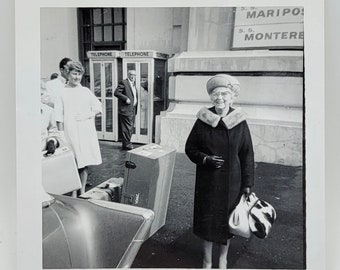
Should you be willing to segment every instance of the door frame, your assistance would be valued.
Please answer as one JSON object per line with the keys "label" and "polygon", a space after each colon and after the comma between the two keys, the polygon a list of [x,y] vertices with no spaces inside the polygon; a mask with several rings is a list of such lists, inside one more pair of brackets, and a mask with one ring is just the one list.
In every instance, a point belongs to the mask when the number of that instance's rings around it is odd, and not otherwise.
{"label": "door frame", "polygon": [[[123,58],[122,68],[123,72],[123,78],[127,78],[127,64],[136,64],[136,80],[137,90],[138,95],[137,112],[135,120],[135,132],[131,138],[131,142],[140,143],[152,143],[153,125],[153,109],[154,79],[154,72],[153,74],[154,66],[154,58]],[[140,89],[140,81],[141,75],[140,64],[147,63],[148,65],[148,99],[147,106],[148,104],[147,117],[147,135],[140,134],[140,115],[141,109],[140,96],[141,98]]]}
{"label": "door frame", "polygon": [[[102,127],[101,131],[97,131],[97,135],[98,139],[105,140],[109,140],[118,141],[118,104],[117,100],[114,96],[114,91],[117,86],[118,72],[117,61],[116,59],[111,60],[95,59],[90,59],[90,87],[92,92],[94,93],[94,64],[100,64],[101,96],[100,98],[101,100],[103,112],[101,115],[101,127]],[[106,92],[105,81],[106,83],[105,64],[108,63],[112,65],[112,72],[111,76],[112,80],[112,97],[106,98]],[[106,99],[112,99],[112,132],[106,131]]]}

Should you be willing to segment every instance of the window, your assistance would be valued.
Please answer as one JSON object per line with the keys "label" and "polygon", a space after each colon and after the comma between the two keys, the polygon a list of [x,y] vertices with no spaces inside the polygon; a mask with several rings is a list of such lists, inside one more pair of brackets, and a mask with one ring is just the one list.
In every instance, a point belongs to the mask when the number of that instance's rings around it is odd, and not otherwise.
{"label": "window", "polygon": [[79,60],[85,65],[85,73],[83,79],[83,85],[89,87],[90,83],[89,68],[89,60],[87,57],[87,51],[102,50],[124,50],[126,47],[126,8],[78,8],[78,23],[79,45]]}

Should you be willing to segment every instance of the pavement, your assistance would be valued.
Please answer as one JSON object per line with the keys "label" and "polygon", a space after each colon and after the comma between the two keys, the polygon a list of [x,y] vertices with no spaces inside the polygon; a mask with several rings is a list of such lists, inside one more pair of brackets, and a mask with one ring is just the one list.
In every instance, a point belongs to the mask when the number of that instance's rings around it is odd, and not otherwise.
{"label": "pavement", "polygon": [[[260,239],[254,236],[248,239],[236,236],[231,243],[228,256],[228,268],[247,269],[306,269],[305,258],[305,200],[303,167],[288,166],[266,163],[256,163],[255,185],[253,191],[260,198],[272,204],[277,213],[277,218],[268,237],[264,239]],[[144,242],[131,268],[202,268],[202,253],[201,240],[192,233],[193,206],[195,175],[195,166],[184,153],[177,153],[167,213],[166,224],[150,238]],[[101,165],[89,167],[89,176],[88,180],[92,185],[89,189],[112,177],[124,177],[124,166],[126,151],[121,151],[121,144],[116,142],[100,141],[100,145],[103,161]],[[214,246],[213,268],[217,267],[216,262],[218,252]]]}

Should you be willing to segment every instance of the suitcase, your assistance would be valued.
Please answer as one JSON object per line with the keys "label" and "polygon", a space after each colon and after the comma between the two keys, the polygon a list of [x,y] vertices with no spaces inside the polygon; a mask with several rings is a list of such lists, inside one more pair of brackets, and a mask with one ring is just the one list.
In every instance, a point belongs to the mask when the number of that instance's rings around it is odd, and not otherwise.
{"label": "suitcase", "polygon": [[120,202],[121,193],[123,181],[123,178],[110,178],[110,179],[102,183],[81,195],[80,194],[79,198],[101,200],[115,202]]}
{"label": "suitcase", "polygon": [[45,157],[44,155],[42,158],[42,184],[46,192],[59,195],[67,193],[81,188],[81,182],[79,176],[78,171],[73,153],[67,146],[63,146],[65,147],[57,148],[54,154],[50,156]]}
{"label": "suitcase", "polygon": [[176,152],[174,148],[172,148],[155,144],[148,144],[127,152],[125,165],[124,180],[122,190],[122,197],[121,202],[123,203],[153,210],[155,214],[155,217],[151,228],[149,237],[159,230],[165,223],[169,198],[175,161]]}

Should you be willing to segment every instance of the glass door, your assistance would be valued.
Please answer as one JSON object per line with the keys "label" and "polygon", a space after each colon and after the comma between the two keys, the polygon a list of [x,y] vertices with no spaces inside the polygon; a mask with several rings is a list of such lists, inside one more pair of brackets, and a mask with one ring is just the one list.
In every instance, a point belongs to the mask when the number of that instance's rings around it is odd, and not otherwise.
{"label": "glass door", "polygon": [[113,96],[113,91],[115,90],[117,78],[116,70],[115,66],[116,62],[114,61],[98,61],[92,60],[90,66],[91,89],[95,95],[100,101],[102,104],[103,114],[97,115],[95,119],[95,123],[97,134],[99,139],[107,140],[111,140],[118,141],[118,127],[117,104],[117,100]]}
{"label": "glass door", "polygon": [[134,130],[131,141],[139,143],[148,143],[152,142],[153,110],[153,83],[151,83],[153,79],[153,75],[151,71],[152,60],[141,60],[123,59],[123,77],[127,79],[128,70],[136,70],[136,75],[137,101],[137,112],[134,125]]}

